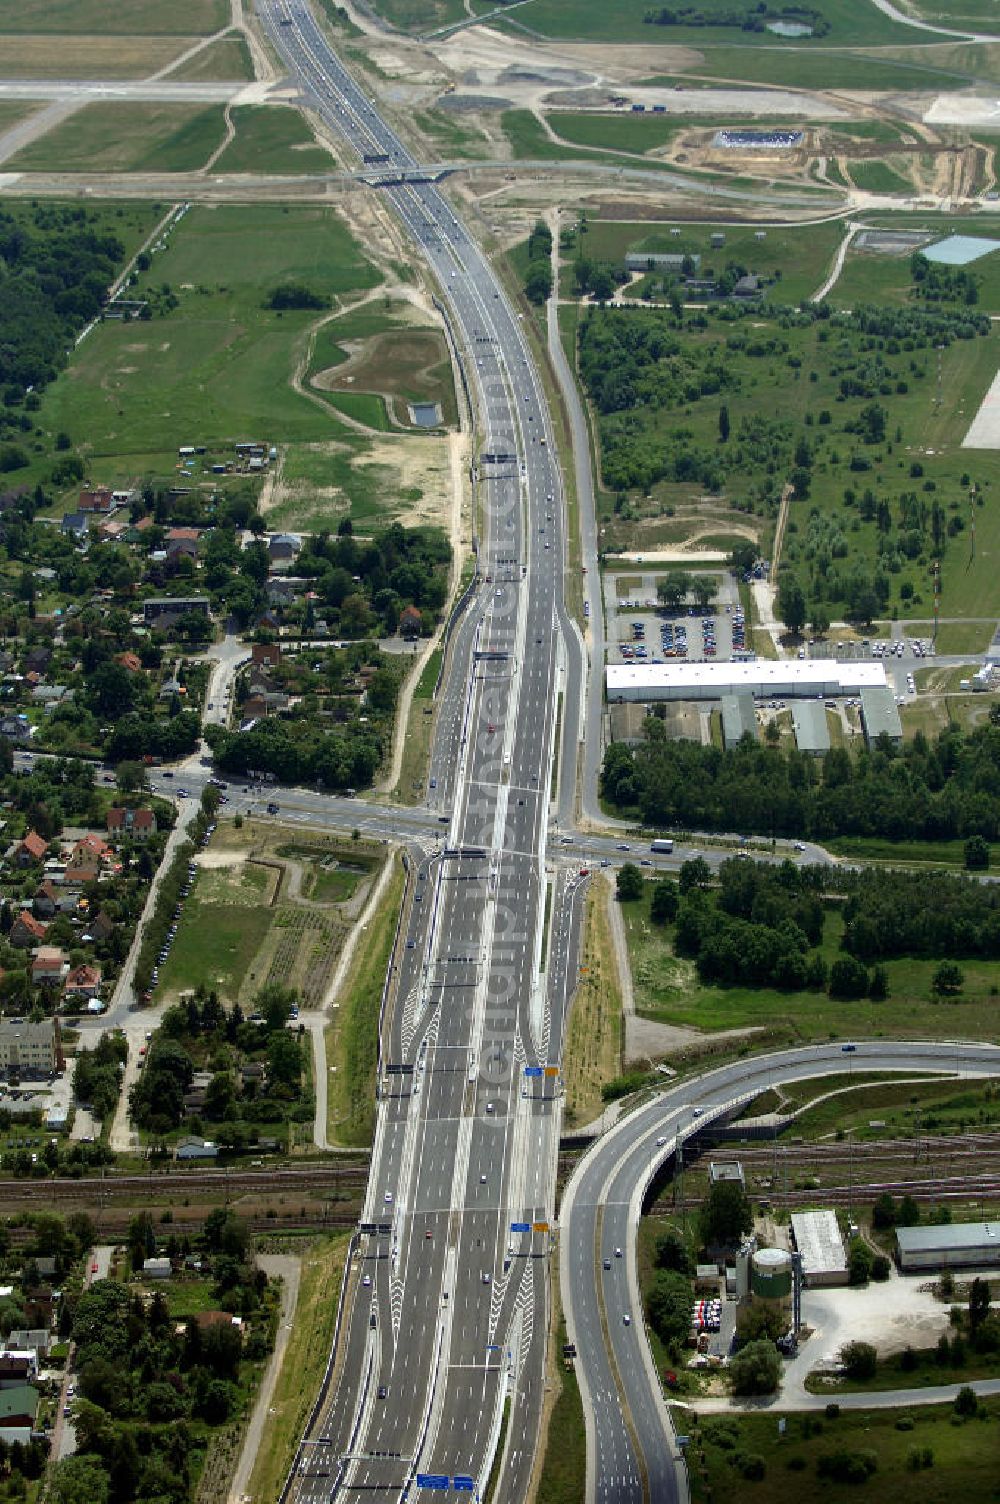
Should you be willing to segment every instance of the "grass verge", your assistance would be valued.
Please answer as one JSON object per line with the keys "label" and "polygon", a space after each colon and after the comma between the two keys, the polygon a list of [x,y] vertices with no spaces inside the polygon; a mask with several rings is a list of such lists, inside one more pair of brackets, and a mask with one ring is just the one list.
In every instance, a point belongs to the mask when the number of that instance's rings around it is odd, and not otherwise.
{"label": "grass verge", "polygon": [[327,1135],[329,1142],[352,1147],[364,1147],[371,1143],[375,1117],[379,1014],[382,991],[394,939],[396,920],[403,897],[406,875],[398,862],[379,910],[359,936],[338,1001],[335,1020],[326,1032],[326,1054],[331,1070],[328,1087]]}
{"label": "grass verge", "polygon": [[[578,1504],[586,1497],[586,1435],[582,1401],[575,1371],[571,1367],[562,1374],[561,1391],[551,1410],[545,1439],[544,1454],[541,1476],[534,1504]],[[560,1313],[558,1324],[556,1352],[560,1354],[567,1339],[565,1317]]]}
{"label": "grass verge", "polygon": [[621,1051],[622,999],[607,904],[614,901],[602,882],[594,882],[588,895],[580,980],[572,1006],[563,1067],[566,1086],[566,1124],[590,1122],[603,1108],[602,1085],[620,1075],[622,1070]]}

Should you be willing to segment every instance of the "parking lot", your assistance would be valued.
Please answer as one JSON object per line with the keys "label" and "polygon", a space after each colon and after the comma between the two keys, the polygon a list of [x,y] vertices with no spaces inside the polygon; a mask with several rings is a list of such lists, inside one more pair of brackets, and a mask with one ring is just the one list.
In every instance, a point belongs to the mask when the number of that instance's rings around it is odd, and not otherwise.
{"label": "parking lot", "polygon": [[715,598],[707,610],[691,603],[670,609],[660,604],[657,597],[658,575],[629,573],[604,576],[608,661],[612,663],[640,663],[726,661],[747,651],[746,628],[735,582],[728,573],[711,575],[716,587]]}

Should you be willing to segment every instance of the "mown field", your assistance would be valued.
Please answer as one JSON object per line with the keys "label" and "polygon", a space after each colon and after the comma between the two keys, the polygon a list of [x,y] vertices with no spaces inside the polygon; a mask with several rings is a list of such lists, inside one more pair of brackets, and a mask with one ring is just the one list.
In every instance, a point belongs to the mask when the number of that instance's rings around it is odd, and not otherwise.
{"label": "mown field", "polygon": [[200,169],[225,137],[223,106],[117,102],[89,104],[46,134],[26,146],[5,164],[12,170],[74,172],[188,172]]}
{"label": "mown field", "polygon": [[[670,925],[653,924],[648,913],[652,884],[648,884],[643,900],[622,904],[637,1010],[654,1020],[712,1031],[756,1027],[775,1030],[790,1043],[840,1037],[948,1037],[991,1038],[995,1031],[997,967],[987,962],[962,961],[965,984],[959,997],[943,1002],[934,1000],[930,981],[938,963],[933,960],[886,960],[890,995],[885,1001],[837,1001],[820,991],[787,992],[769,988],[703,986],[692,962],[674,955]],[[839,957],[842,922],[835,906],[827,914],[821,951],[828,964]]]}
{"label": "mown field", "polygon": [[188,442],[227,447],[240,435],[261,435],[285,443],[341,439],[352,445],[334,416],[295,391],[289,383],[316,311],[275,312],[262,306],[272,289],[286,282],[302,283],[319,295],[333,299],[372,287],[379,279],[336,214],[323,208],[224,207],[192,209],[176,228],[135,291],[138,296],[167,284],[179,304],[147,321],[101,324],[82,346],[68,369],[45,394],[41,413],[42,427],[67,432],[103,480],[151,469],[169,473],[175,465],[177,446]]}
{"label": "mown field", "polygon": [[173,36],[142,35],[138,36],[6,34],[0,49],[0,78],[9,79],[109,80],[143,78],[166,67],[198,39]]}
{"label": "mown field", "polygon": [[230,15],[228,0],[126,0],[116,0],[112,7],[105,0],[18,0],[17,4],[0,5],[0,33],[67,33],[111,35],[147,34],[194,36],[215,32],[226,25]]}
{"label": "mown field", "polygon": [[[989,76],[989,66],[978,49],[947,43],[886,47],[859,52],[848,47],[811,49],[798,44],[780,47],[762,45],[752,48],[715,44],[706,32],[697,46],[703,60],[684,67],[682,72],[665,77],[659,76],[646,82],[688,83],[692,77],[721,81],[815,89],[859,89],[876,91],[948,89]],[[909,29],[904,40],[911,42],[917,34]]]}
{"label": "mown field", "polygon": [[241,106],[232,109],[231,116],[236,133],[234,141],[224,150],[216,162],[214,170],[221,173],[287,174],[331,172],[336,166],[334,154],[318,144],[298,110],[281,106]]}
{"label": "mown field", "polygon": [[253,64],[245,38],[240,34],[233,32],[210,43],[172,72],[171,79],[181,81],[223,80],[249,81],[254,78]]}
{"label": "mown field", "polygon": [[[323,325],[317,335],[310,358],[309,377],[312,386],[339,409],[378,429],[389,428],[387,406],[391,406],[394,423],[409,425],[408,403],[437,402],[447,425],[457,423],[457,409],[450,357],[444,337],[439,330],[413,325],[382,304],[368,304]],[[350,370],[340,379],[337,369],[350,360]],[[351,356],[348,347],[363,346]]]}
{"label": "mown field", "polygon": [[[852,246],[847,255],[842,273],[830,294],[830,301],[840,306],[851,307],[860,300],[905,304],[909,299],[911,285],[909,255],[886,255],[857,250]],[[870,225],[903,230],[925,231],[934,239],[953,234],[971,235],[997,241],[998,250],[969,265],[979,285],[980,306],[990,314],[1000,312],[1000,224],[969,217],[952,219],[941,216],[879,215],[866,219]]]}

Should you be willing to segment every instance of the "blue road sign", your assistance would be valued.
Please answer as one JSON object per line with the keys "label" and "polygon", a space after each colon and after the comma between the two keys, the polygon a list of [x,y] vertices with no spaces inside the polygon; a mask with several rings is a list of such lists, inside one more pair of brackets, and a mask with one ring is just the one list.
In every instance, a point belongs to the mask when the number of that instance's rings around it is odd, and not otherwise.
{"label": "blue road sign", "polygon": [[497,1344],[488,1344],[486,1348],[486,1352],[495,1352],[500,1350],[500,1346]]}
{"label": "blue road sign", "polygon": [[449,1479],[448,1475],[423,1474],[417,1473],[416,1480],[418,1487],[433,1490],[440,1490],[447,1491],[449,1487]]}
{"label": "blue road sign", "polygon": [[475,1492],[475,1485],[474,1480],[471,1476],[465,1475],[455,1475],[453,1479],[453,1487],[455,1491]]}
{"label": "blue road sign", "polygon": [[530,1224],[526,1222],[511,1222],[511,1231],[517,1233],[525,1233],[530,1232],[531,1228]]}
{"label": "blue road sign", "polygon": [[530,1078],[540,1078],[543,1074],[543,1069],[539,1066],[526,1066],[524,1069],[524,1076]]}

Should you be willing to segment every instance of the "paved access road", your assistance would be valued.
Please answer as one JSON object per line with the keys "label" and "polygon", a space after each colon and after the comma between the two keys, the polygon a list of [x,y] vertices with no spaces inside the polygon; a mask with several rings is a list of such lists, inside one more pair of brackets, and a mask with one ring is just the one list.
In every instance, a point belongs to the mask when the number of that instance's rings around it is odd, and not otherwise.
{"label": "paved access road", "polygon": [[675,1439],[644,1330],[636,1264],[635,1239],[644,1194],[658,1168],[707,1123],[767,1089],[777,1080],[787,1082],[820,1076],[849,1075],[854,1071],[945,1072],[968,1076],[1000,1076],[1000,1047],[987,1044],[880,1041],[810,1046],[736,1061],[669,1089],[619,1123],[581,1162],[565,1192],[561,1212],[560,1280],[569,1337],[578,1348],[577,1365],[587,1422],[587,1504],[643,1504],[645,1477],[650,1504],[670,1504],[687,1499],[684,1466],[676,1461]]}
{"label": "paved access road", "polygon": [[261,22],[307,104],[360,158],[374,185],[419,245],[436,279],[478,400],[479,587],[453,638],[431,769],[439,847],[416,865],[404,908],[383,1023],[379,1110],[358,1263],[348,1286],[341,1368],[300,1450],[288,1495],[299,1504],[353,1496],[390,1500],[412,1496],[424,1476],[449,1479],[449,1488],[482,1493],[497,1451],[506,1399],[510,1402],[499,1499],[521,1500],[526,1494],[541,1405],[548,1296],[547,1276],[559,1119],[557,1066],[581,908],[579,872],[564,871],[552,881],[549,964],[540,968],[546,889],[545,855],[557,703],[561,694],[566,766],[575,773],[582,679],[580,650],[562,606],[564,508],[549,416],[521,324],[489,265],[455,214],[345,71],[303,0],[257,0]]}

